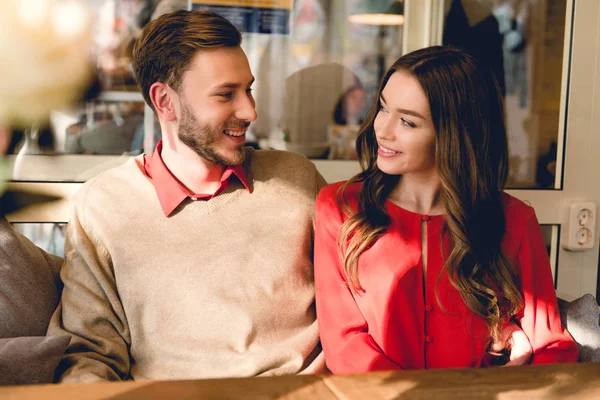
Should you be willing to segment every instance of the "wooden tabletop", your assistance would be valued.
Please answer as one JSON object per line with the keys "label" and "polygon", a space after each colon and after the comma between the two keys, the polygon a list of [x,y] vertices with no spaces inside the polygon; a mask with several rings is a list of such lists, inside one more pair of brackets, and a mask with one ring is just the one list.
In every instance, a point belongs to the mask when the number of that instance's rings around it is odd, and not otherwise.
{"label": "wooden tabletop", "polygon": [[508,368],[408,371],[377,373],[358,375],[286,376],[278,377],[176,381],[156,381],[63,385],[44,385],[0,387],[0,399],[79,399],[83,400],[100,399],[237,399],[267,400],[274,399],[349,400],[456,399],[600,399],[600,363],[568,364]]}

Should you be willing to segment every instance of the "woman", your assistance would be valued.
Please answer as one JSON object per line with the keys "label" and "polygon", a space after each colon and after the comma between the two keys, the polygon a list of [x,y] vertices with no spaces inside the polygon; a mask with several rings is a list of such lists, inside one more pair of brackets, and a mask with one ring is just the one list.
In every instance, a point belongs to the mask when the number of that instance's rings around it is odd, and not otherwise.
{"label": "woman", "polygon": [[328,367],[333,373],[360,373],[374,370],[473,367],[507,362],[500,355],[510,359],[510,365],[577,361],[577,347],[561,325],[547,253],[534,211],[531,207],[503,192],[508,174],[507,143],[501,94],[494,77],[472,57],[457,49],[446,47],[433,47],[416,51],[400,58],[385,75],[379,93],[379,101],[372,108],[357,137],[357,152],[363,171],[349,180],[325,187],[318,196],[316,208],[315,275],[317,310],[321,338]]}

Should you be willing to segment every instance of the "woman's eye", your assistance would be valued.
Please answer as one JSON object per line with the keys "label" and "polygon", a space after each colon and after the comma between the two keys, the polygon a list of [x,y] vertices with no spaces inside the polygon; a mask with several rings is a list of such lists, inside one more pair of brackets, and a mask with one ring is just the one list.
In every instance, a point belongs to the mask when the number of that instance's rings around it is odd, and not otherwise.
{"label": "woman's eye", "polygon": [[404,118],[400,118],[401,121],[403,125],[413,128],[415,127],[415,124],[410,121],[409,121]]}
{"label": "woman's eye", "polygon": [[232,97],[232,92],[227,92],[229,93],[221,93],[217,95],[220,97],[222,97],[226,99],[231,99]]}
{"label": "woman's eye", "polygon": [[385,107],[381,106],[380,111],[381,112],[387,114],[389,113],[387,109]]}

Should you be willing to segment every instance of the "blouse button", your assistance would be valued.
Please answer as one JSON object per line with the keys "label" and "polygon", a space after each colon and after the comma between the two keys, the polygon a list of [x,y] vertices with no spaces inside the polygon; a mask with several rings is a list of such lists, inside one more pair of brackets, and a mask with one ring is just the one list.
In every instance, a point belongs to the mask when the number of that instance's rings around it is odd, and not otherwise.
{"label": "blouse button", "polygon": [[429,312],[433,311],[433,306],[432,306],[428,304],[426,305],[425,306],[425,311]]}
{"label": "blouse button", "polygon": [[428,215],[422,215],[422,220],[424,221],[428,221],[430,218],[430,216]]}
{"label": "blouse button", "polygon": [[430,343],[433,342],[433,337],[428,335],[426,336],[425,337],[425,341],[426,343]]}

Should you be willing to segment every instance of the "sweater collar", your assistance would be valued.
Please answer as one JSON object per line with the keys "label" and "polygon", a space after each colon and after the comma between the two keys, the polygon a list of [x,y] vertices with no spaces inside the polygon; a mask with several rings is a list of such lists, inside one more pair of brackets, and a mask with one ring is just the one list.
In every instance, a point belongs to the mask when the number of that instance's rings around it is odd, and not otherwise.
{"label": "sweater collar", "polygon": [[145,154],[143,159],[145,173],[152,181],[162,209],[166,217],[170,216],[173,212],[185,199],[190,198],[194,200],[209,200],[223,191],[227,188],[233,176],[237,177],[248,191],[251,192],[248,177],[242,165],[229,166],[225,169],[220,181],[220,186],[214,193],[194,194],[183,185],[172,173],[165,164],[161,157],[162,145],[162,139],[157,145],[155,151],[150,154]]}

